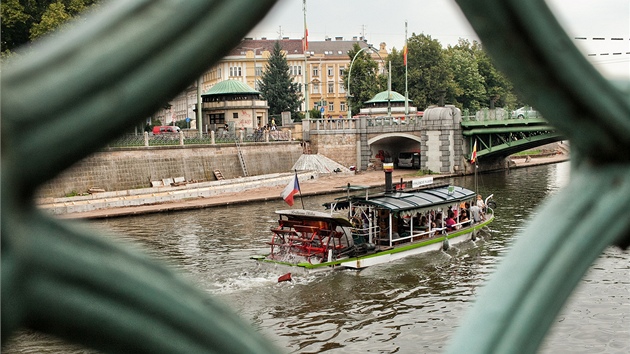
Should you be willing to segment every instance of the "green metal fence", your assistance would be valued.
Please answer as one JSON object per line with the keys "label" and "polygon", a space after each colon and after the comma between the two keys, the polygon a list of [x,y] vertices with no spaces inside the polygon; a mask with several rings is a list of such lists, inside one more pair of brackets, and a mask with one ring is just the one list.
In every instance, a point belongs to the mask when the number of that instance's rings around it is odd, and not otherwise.
{"label": "green metal fence", "polygon": [[[119,0],[103,5],[98,16],[75,26],[74,30],[42,42],[18,62],[2,68],[2,224],[2,344],[20,327],[41,331],[106,352],[186,353],[201,352],[265,353],[278,352],[252,328],[203,292],[143,255],[110,242],[81,227],[53,219],[38,211],[32,198],[38,186],[113,140],[121,129],[134,126],[133,117],[145,117],[183,89],[238,42],[259,21],[274,3],[268,0]],[[547,119],[572,141],[572,179],[568,186],[540,209],[537,217],[519,237],[513,249],[486,286],[448,349],[452,353],[535,353],[556,314],[587,269],[605,248],[614,245],[627,248],[630,242],[630,219],[626,215],[630,202],[630,95],[604,80],[576,50],[542,0],[459,0],[460,5],[500,68],[521,88],[523,97],[537,107]]]}

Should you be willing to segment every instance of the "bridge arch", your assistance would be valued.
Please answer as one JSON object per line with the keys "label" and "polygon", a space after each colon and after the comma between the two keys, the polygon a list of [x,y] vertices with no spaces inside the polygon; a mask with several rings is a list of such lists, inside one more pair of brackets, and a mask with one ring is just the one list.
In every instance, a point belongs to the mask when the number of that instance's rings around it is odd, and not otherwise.
{"label": "bridge arch", "polygon": [[372,145],[372,144],[377,142],[380,140],[392,138],[405,138],[417,141],[419,143],[421,142],[421,138],[422,137],[407,133],[386,133],[384,134],[380,134],[371,138],[368,139],[368,145]]}
{"label": "bridge arch", "polygon": [[421,136],[419,136],[420,132],[415,135],[411,133],[395,132],[388,133],[382,133],[367,137],[367,146],[370,153],[370,157],[383,158],[390,157],[392,162],[397,162],[397,157],[400,152],[421,152]]}

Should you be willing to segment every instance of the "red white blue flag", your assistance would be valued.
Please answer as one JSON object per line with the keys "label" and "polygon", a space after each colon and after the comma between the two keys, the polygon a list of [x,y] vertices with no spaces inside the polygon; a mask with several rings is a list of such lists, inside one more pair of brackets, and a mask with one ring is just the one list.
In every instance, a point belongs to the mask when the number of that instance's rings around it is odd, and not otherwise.
{"label": "red white blue flag", "polygon": [[281,192],[281,196],[284,200],[289,206],[293,206],[294,202],[294,195],[298,193],[300,190],[299,182],[297,177],[297,173],[296,173],[288,184],[284,189],[282,193]]}

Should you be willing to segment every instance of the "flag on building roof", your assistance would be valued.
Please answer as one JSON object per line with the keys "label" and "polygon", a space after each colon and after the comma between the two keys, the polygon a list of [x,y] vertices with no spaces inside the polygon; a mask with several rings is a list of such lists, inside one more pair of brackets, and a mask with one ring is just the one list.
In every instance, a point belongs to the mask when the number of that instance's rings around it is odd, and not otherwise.
{"label": "flag on building roof", "polygon": [[294,195],[298,193],[300,190],[299,182],[298,180],[297,173],[295,173],[295,174],[291,180],[285,188],[281,194],[281,196],[286,203],[290,206],[293,206],[294,202]]}
{"label": "flag on building roof", "polygon": [[471,156],[471,163],[475,163],[475,162],[477,158],[477,141],[475,140],[472,153]]}

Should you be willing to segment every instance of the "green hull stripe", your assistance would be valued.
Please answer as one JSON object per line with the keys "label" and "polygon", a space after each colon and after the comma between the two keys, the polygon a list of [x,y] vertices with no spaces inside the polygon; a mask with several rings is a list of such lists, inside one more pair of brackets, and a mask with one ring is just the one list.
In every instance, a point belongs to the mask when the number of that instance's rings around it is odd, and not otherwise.
{"label": "green hull stripe", "polygon": [[[345,263],[355,262],[359,260],[367,259],[381,256],[389,254],[394,254],[426,246],[443,241],[444,237],[437,238],[396,248],[359,257],[314,264],[303,262],[297,264],[281,261],[271,260],[267,259],[263,256],[254,256],[250,258],[264,262],[308,269],[315,269],[325,267],[333,267],[341,265]],[[493,213],[491,218],[470,228],[464,229],[448,235],[446,237],[450,239],[478,230],[491,223],[494,219]]]}

